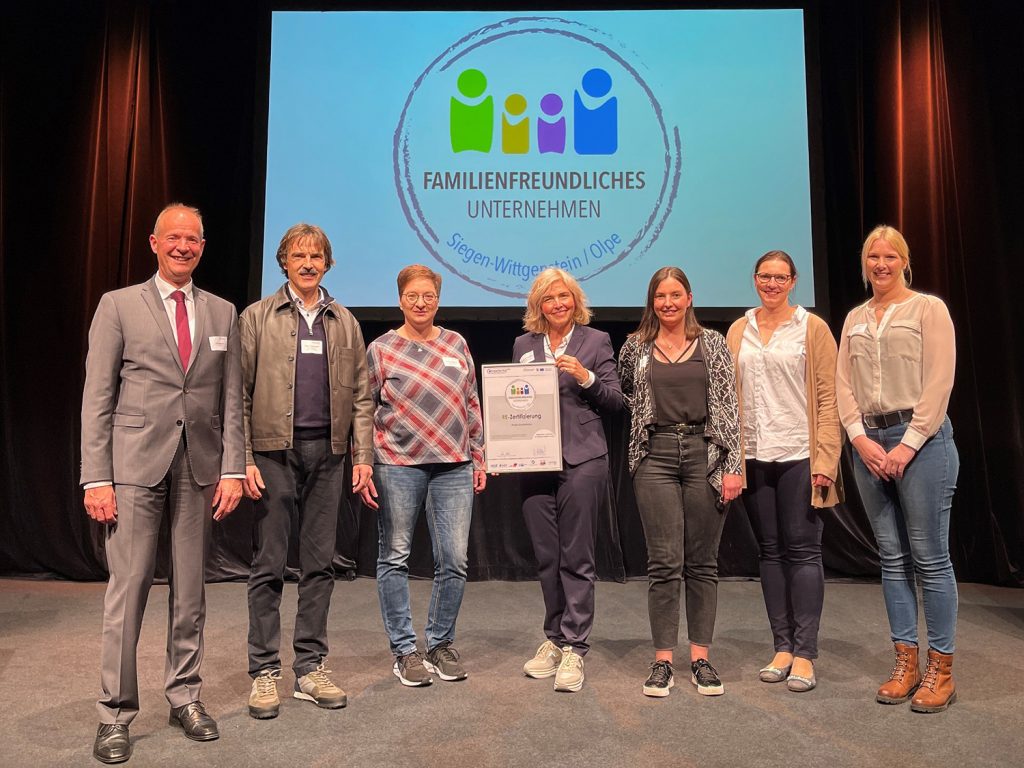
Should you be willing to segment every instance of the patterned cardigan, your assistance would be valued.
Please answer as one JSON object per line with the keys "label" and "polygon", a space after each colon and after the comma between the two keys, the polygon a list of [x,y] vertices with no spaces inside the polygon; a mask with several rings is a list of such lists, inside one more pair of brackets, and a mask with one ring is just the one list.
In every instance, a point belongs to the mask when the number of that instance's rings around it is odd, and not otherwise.
{"label": "patterned cardigan", "polygon": [[[708,375],[707,409],[708,416],[704,433],[708,449],[708,479],[717,492],[721,494],[723,474],[742,474],[742,456],[738,403],[733,360],[723,336],[716,331],[704,328],[701,335]],[[649,452],[649,428],[656,424],[656,412],[651,382],[652,343],[643,344],[631,335],[621,349],[618,365],[625,405],[632,413],[628,454],[629,472],[633,474],[641,461]]]}

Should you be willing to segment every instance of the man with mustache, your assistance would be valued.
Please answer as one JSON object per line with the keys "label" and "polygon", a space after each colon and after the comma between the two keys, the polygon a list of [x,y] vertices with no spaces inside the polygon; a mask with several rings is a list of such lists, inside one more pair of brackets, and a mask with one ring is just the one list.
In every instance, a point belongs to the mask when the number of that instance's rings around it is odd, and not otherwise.
{"label": "man with mustache", "polygon": [[153,578],[161,529],[167,520],[170,542],[168,631],[164,693],[170,705],[170,722],[196,742],[218,739],[218,728],[200,700],[205,615],[204,567],[213,521],[232,513],[241,498],[244,463],[238,322],[234,305],[195,287],[191,278],[206,247],[199,210],[174,202],[160,212],[148,242],[158,261],[157,274],[147,282],[106,293],[101,298],[90,329],[82,409],[81,478],[87,515],[105,526],[105,550],[109,579],[104,599],[101,662],[102,697],[97,703],[100,722],[92,754],[107,764],[128,761],[132,752],[128,729],[140,708],[136,653],[144,611]]}
{"label": "man with mustache", "polygon": [[256,501],[251,571],[248,582],[248,666],[252,682],[248,713],[257,720],[277,717],[280,705],[276,683],[281,677],[279,609],[293,523],[297,526],[300,575],[293,643],[294,697],[332,710],[346,706],[347,694],[327,676],[327,620],[334,583],[333,561],[339,508],[343,492],[343,463],[351,435],[352,490],[374,509],[372,404],[363,337],[357,320],[320,286],[324,275],[334,264],[330,242],[320,227],[301,223],[290,228],[280,241],[276,257],[288,281],[275,293],[248,307],[241,315],[243,412],[246,458],[245,494]]}

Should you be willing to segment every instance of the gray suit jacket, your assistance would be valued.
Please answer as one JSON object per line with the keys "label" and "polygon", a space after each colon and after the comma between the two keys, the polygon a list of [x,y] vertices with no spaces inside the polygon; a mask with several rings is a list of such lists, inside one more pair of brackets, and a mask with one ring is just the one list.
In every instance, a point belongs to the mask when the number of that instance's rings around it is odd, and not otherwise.
{"label": "gray suit jacket", "polygon": [[147,282],[107,293],[101,298],[90,329],[82,412],[82,484],[101,481],[149,487],[159,484],[168,471],[184,428],[189,462],[196,482],[204,486],[216,483],[223,474],[245,474],[239,333],[235,308],[229,302],[193,287],[195,326],[191,358],[187,373],[182,369],[171,326],[154,279]]}
{"label": "gray suit jacket", "polygon": [[[566,463],[574,465],[605,455],[608,450],[600,414],[621,410],[623,400],[612,347],[608,333],[577,324],[564,354],[577,358],[583,366],[595,373],[595,381],[589,388],[583,389],[570,374],[558,373],[561,435],[563,458]],[[545,361],[544,334],[527,332],[514,340],[513,361],[518,363],[526,352],[533,352],[533,360],[541,362]]]}

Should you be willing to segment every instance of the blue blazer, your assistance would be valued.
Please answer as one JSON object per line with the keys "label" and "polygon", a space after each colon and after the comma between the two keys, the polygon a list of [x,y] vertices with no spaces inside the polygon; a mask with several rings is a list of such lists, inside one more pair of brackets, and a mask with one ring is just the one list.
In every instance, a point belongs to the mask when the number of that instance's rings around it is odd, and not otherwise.
{"label": "blue blazer", "polygon": [[[623,399],[609,334],[577,323],[564,354],[577,358],[583,366],[595,374],[595,382],[588,388],[581,387],[571,375],[559,372],[560,420],[563,461],[572,466],[606,455],[608,451],[601,419],[602,414],[621,410]],[[518,363],[525,354],[533,352],[533,361],[541,362],[545,361],[544,334],[531,332],[519,336],[515,341],[513,349],[513,361]]]}

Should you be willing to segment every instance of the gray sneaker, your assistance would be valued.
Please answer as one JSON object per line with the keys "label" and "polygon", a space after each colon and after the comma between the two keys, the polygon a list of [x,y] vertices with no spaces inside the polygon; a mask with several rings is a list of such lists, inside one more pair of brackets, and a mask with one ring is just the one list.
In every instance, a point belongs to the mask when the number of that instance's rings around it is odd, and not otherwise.
{"label": "gray sneaker", "polygon": [[328,671],[322,662],[315,670],[303,676],[297,678],[293,695],[296,699],[310,701],[322,708],[334,709],[345,707],[347,703],[347,695],[341,688],[334,684],[328,676]]}
{"label": "gray sneaker", "polygon": [[281,671],[277,669],[264,669],[253,680],[248,705],[249,715],[256,719],[272,719],[279,715],[280,701],[277,690],[276,681],[281,679]]}
{"label": "gray sneaker", "polygon": [[408,654],[396,657],[393,667],[393,672],[403,685],[411,687],[425,686],[432,684],[433,680],[424,664],[423,656],[415,650]]}
{"label": "gray sneaker", "polygon": [[562,659],[555,675],[554,691],[577,692],[582,688],[584,680],[584,662],[582,657],[569,646],[564,646],[562,650]]}
{"label": "gray sneaker", "polygon": [[460,655],[451,645],[450,641],[446,641],[429,651],[423,661],[423,665],[428,671],[438,675],[444,681],[456,681],[466,679],[468,674],[460,662]]}
{"label": "gray sneaker", "polygon": [[523,667],[524,674],[532,678],[546,678],[555,675],[562,660],[563,654],[561,649],[553,642],[546,640],[537,650],[534,657],[525,663]]}

